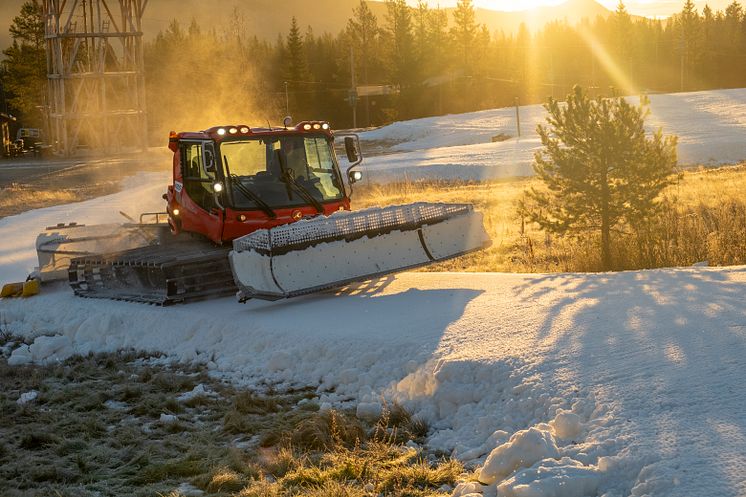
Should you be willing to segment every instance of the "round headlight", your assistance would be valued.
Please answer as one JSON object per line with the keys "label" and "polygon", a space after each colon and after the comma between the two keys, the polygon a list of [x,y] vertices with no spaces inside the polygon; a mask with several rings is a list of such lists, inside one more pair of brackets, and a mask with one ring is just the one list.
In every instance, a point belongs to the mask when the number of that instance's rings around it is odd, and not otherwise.
{"label": "round headlight", "polygon": [[238,129],[236,128],[230,128],[229,131],[230,134],[236,134],[238,131]]}
{"label": "round headlight", "polygon": [[327,130],[331,127],[330,126],[328,123],[323,123],[322,125],[322,129]]}
{"label": "round headlight", "polygon": [[217,134],[222,136],[226,134],[226,130],[223,128],[221,128],[217,130]]}
{"label": "round headlight", "polygon": [[309,124],[305,124],[303,127],[304,130],[309,130],[311,129],[311,125]]}
{"label": "round headlight", "polygon": [[244,214],[240,214],[238,217],[238,221],[242,222],[246,221],[247,218],[246,217]]}
{"label": "round headlight", "polygon": [[317,123],[313,125],[313,128],[317,130],[320,129],[321,129],[321,125],[318,123]]}
{"label": "round headlight", "polygon": [[240,132],[244,134],[249,133],[250,129],[249,128],[244,126],[240,128]]}
{"label": "round headlight", "polygon": [[174,208],[172,211],[172,215],[175,217],[179,216],[180,212],[178,208]]}
{"label": "round headlight", "polygon": [[213,185],[213,191],[217,193],[222,192],[223,188],[223,185],[220,183],[218,182]]}

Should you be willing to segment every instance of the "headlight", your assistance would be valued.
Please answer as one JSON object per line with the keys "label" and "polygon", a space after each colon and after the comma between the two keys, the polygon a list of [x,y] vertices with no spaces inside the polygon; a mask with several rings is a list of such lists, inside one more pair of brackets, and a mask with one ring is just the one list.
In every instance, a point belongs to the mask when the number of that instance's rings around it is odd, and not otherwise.
{"label": "headlight", "polygon": [[226,134],[226,130],[223,128],[221,128],[217,130],[217,134],[222,136]]}
{"label": "headlight", "polygon": [[172,215],[175,217],[178,217],[180,213],[179,209],[178,208],[174,208],[172,211]]}
{"label": "headlight", "polygon": [[217,182],[213,185],[213,189],[215,193],[219,193],[222,192],[223,188],[223,186],[221,183]]}

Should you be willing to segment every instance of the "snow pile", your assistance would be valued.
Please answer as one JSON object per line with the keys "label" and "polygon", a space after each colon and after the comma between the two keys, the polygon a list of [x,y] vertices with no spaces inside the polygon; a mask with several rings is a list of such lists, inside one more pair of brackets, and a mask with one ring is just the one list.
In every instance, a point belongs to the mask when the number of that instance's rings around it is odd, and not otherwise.
{"label": "snow pile", "polygon": [[13,350],[8,360],[8,365],[15,366],[34,363],[39,364],[46,364],[52,361],[63,361],[76,353],[69,338],[65,336],[56,335],[52,336],[39,336],[30,346],[25,344]]}
{"label": "snow pile", "polygon": [[38,398],[38,391],[34,390],[30,390],[32,391],[22,393],[16,402],[19,405],[24,405],[30,403],[34,401]]}
{"label": "snow pile", "polygon": [[479,472],[478,478],[481,483],[489,485],[505,478],[517,469],[528,467],[547,458],[559,458],[559,452],[553,435],[548,431],[533,427],[529,429],[516,432],[509,441],[494,449],[489,455]]}
{"label": "snow pile", "polygon": [[596,495],[601,479],[598,469],[591,466],[586,466],[569,458],[563,458],[559,460],[546,459],[518,472],[497,486],[498,495],[502,497],[572,497]]}
{"label": "snow pile", "polygon": [[[532,175],[533,155],[542,147],[535,126],[545,123],[546,112],[541,105],[520,106],[521,124],[521,137],[517,136],[514,107],[461,114],[431,117],[395,123],[361,134],[361,139],[371,145],[376,142],[393,144],[385,150],[390,154],[367,158],[363,165],[367,175],[373,181],[440,179],[444,178],[474,180]],[[684,166],[704,164],[709,165],[736,163],[746,159],[746,142],[743,137],[746,126],[746,89],[736,89],[670,94],[650,95],[651,116],[648,120],[649,131],[662,127],[664,134],[674,134],[679,136],[678,152],[680,164]],[[630,103],[639,104],[639,97],[629,97]],[[491,142],[498,135],[502,141]]]}
{"label": "snow pile", "polygon": [[177,396],[177,400],[182,403],[191,401],[198,398],[205,397],[217,397],[217,394],[211,390],[203,384],[199,384],[190,391]]}
{"label": "snow pile", "polygon": [[161,413],[159,419],[159,423],[166,425],[170,425],[174,424],[178,422],[178,418],[176,415],[164,413]]}

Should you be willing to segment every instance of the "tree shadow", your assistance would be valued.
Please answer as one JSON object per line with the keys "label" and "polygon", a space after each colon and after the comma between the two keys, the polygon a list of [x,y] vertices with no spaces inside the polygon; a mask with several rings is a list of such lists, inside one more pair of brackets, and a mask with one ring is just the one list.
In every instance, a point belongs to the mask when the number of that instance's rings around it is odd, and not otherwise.
{"label": "tree shadow", "polygon": [[[620,416],[630,419],[619,427],[641,451],[652,452],[670,475],[675,475],[686,494],[735,495],[746,487],[746,476],[736,468],[746,457],[746,384],[741,380],[746,353],[746,268],[724,269],[683,269],[575,275],[571,274],[538,276],[514,288],[522,298],[546,302],[546,312],[541,321],[536,339],[555,363],[550,369],[556,376],[545,380],[569,387],[589,387]],[[730,454],[732,467],[719,463],[723,453]]]}

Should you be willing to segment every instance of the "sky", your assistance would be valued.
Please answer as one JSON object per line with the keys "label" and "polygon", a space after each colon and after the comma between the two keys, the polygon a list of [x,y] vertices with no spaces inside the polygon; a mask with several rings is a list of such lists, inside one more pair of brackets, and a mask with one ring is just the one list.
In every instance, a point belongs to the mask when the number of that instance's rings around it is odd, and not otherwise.
{"label": "sky", "polygon": [[[638,15],[651,16],[668,16],[681,10],[685,0],[625,0],[625,4],[629,12]],[[556,5],[561,3],[565,0],[473,0],[476,6],[498,10],[512,11],[517,10],[524,10],[543,5]],[[732,0],[711,0],[703,1],[695,0],[695,3],[700,10],[707,3],[715,10],[724,10]],[[430,4],[439,3],[442,7],[456,5],[456,0],[429,0]],[[618,0],[596,0],[613,11],[618,4]]]}

